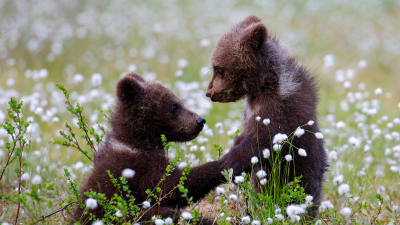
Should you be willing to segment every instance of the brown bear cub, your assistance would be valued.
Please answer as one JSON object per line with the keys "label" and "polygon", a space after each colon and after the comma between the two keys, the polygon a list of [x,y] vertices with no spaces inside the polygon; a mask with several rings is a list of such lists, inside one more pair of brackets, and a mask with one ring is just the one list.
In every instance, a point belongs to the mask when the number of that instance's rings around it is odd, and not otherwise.
{"label": "brown bear cub", "polygon": [[[221,159],[223,168],[233,168],[236,175],[243,171],[251,172],[251,157],[256,156],[263,156],[261,151],[265,148],[271,149],[272,155],[273,137],[279,133],[289,135],[299,127],[306,124],[311,120],[316,123],[311,122],[302,128],[312,132],[306,132],[300,137],[295,137],[292,144],[298,148],[305,149],[307,156],[301,156],[295,147],[290,179],[294,179],[294,170],[297,176],[302,176],[301,180],[306,193],[314,197],[314,206],[310,215],[315,215],[318,204],[321,198],[322,184],[327,165],[326,160],[326,153],[321,139],[317,139],[313,133],[319,132],[316,107],[317,101],[317,90],[314,78],[307,69],[297,62],[295,58],[289,55],[287,51],[276,38],[269,35],[266,27],[258,17],[251,15],[235,26],[219,39],[212,53],[213,77],[209,84],[206,95],[214,102],[233,102],[244,99],[245,103],[243,112],[244,128],[240,135],[235,139],[233,148]],[[267,173],[271,168],[269,161],[264,158],[260,157]],[[284,144],[281,150],[281,155],[286,156],[289,151],[289,144]],[[261,123],[266,118],[270,118],[270,124],[267,126]],[[258,142],[257,139],[257,123],[258,125]],[[260,149],[256,150],[259,142]]]}
{"label": "brown bear cub", "polygon": [[[167,141],[182,142],[193,140],[201,132],[205,123],[205,119],[186,108],[178,97],[171,91],[160,84],[145,82],[139,74],[131,73],[122,78],[116,86],[116,94],[117,100],[111,122],[111,131],[108,132],[104,143],[94,158],[94,169],[81,192],[81,196],[84,202],[88,198],[84,193],[92,190],[98,193],[104,193],[108,200],[117,192],[106,171],[109,170],[115,178],[121,177],[122,171],[127,168],[134,170],[135,174],[133,178],[127,178],[128,184],[132,194],[136,199],[134,204],[142,204],[147,198],[146,189],[154,190],[165,173],[169,161],[160,136],[165,134]],[[202,198],[210,191],[225,180],[221,173],[219,161],[213,161],[197,167],[192,168],[184,184],[188,191],[187,196],[192,198],[194,202]],[[176,223],[180,216],[180,209],[188,205],[186,198],[176,189],[161,201],[160,210],[157,205],[142,217],[141,222],[151,221],[152,215],[160,215],[164,218],[171,217]],[[163,195],[169,193],[179,182],[183,170],[176,167],[163,183]],[[85,224],[90,223],[87,216],[82,215],[85,209],[77,208],[74,215],[74,220]],[[93,209],[86,209],[98,218],[103,218],[105,211],[100,205]],[[203,217],[201,224],[213,224]],[[124,198],[127,193],[123,193]]]}

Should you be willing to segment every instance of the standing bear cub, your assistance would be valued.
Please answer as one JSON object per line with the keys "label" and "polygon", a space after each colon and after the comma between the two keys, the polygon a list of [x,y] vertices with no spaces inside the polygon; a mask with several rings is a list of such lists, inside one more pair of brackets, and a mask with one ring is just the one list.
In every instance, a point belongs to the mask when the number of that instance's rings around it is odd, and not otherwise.
{"label": "standing bear cub", "polygon": [[[279,137],[285,137],[279,134],[290,134],[300,126],[308,124],[302,128],[311,132],[306,132],[300,137],[294,137],[292,144],[296,147],[293,154],[293,162],[290,171],[289,179],[294,180],[294,171],[297,176],[302,176],[301,180],[306,193],[314,197],[314,205],[311,214],[315,215],[318,203],[321,198],[323,177],[326,170],[326,153],[321,139],[317,139],[313,133],[319,132],[316,109],[317,99],[317,90],[314,78],[307,69],[297,62],[295,58],[289,55],[286,50],[275,37],[269,35],[266,27],[258,17],[251,15],[235,26],[219,39],[212,53],[213,77],[209,84],[206,95],[214,102],[233,102],[244,99],[245,103],[243,113],[244,127],[243,131],[235,140],[234,145],[228,154],[221,159],[223,168],[233,168],[236,175],[243,171],[250,172],[251,168],[250,160],[253,156],[263,156],[261,150],[265,148],[272,149],[274,144],[280,144]],[[283,144],[280,155],[284,156],[289,153],[289,144]],[[265,158],[261,157],[266,171],[271,170],[271,166]],[[307,150],[299,155],[298,148]],[[267,126],[259,122],[267,118],[271,119],[264,122]],[[277,134],[276,140],[271,140]],[[280,145],[275,145],[276,151]]]}
{"label": "standing bear cub", "polygon": [[[201,132],[206,120],[185,107],[179,98],[168,89],[157,83],[145,82],[139,74],[131,73],[122,78],[118,83],[116,89],[117,102],[111,119],[111,131],[108,132],[104,143],[95,156],[93,170],[80,194],[84,202],[89,198],[84,193],[92,190],[98,193],[103,193],[108,200],[117,192],[110,179],[107,170],[116,178],[121,177],[123,170],[128,168],[135,171],[134,177],[126,179],[132,194],[135,198],[135,204],[142,204],[147,198],[146,190],[154,190],[165,173],[167,167],[170,163],[161,139],[163,133],[168,141],[183,142],[192,140]],[[178,184],[182,175],[182,169],[175,168],[162,184],[163,195],[170,193],[161,201],[160,206],[156,205],[141,218],[141,222],[151,221],[152,215],[160,215],[164,218],[171,217],[176,223],[180,215],[180,209],[188,205],[187,200],[177,189],[171,192]],[[213,161],[197,167],[192,168],[183,185],[188,189],[187,196],[195,202],[202,198],[210,191],[225,180],[221,173],[219,161]],[[104,217],[106,210],[100,205],[93,209],[76,208],[74,219],[82,224],[92,223],[88,220],[88,214],[83,215],[84,210],[100,219]],[[212,224],[207,219],[203,218],[201,224]],[[127,202],[126,192],[121,192]]]}

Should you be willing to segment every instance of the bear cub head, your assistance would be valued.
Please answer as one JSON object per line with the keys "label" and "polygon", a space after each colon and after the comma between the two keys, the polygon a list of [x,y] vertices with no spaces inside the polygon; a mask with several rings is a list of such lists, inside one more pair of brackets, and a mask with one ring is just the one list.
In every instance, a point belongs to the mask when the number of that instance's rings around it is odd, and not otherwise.
{"label": "bear cub head", "polygon": [[255,86],[259,85],[259,75],[263,68],[262,61],[259,56],[265,53],[265,45],[268,35],[267,28],[258,17],[253,15],[248,17],[238,24],[225,34],[221,36],[213,50],[211,58],[213,71],[213,76],[208,87],[206,95],[214,102],[234,102],[243,98]]}
{"label": "bear cub head", "polygon": [[200,116],[186,108],[180,99],[171,91],[158,83],[147,82],[139,75],[135,73],[130,73],[118,81],[116,89],[117,104],[111,121],[113,136],[128,144],[142,143],[150,147],[156,143],[160,143],[162,133],[166,136],[167,140],[173,142],[182,142],[189,141],[195,138],[202,130],[206,121]]}

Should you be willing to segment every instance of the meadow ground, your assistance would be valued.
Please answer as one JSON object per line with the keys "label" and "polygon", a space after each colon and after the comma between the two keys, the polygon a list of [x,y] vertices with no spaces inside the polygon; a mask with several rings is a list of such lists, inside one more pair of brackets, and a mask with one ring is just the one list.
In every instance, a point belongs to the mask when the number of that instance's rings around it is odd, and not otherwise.
{"label": "meadow ground", "polygon": [[[23,224],[35,221],[72,201],[74,197],[63,169],[67,169],[79,187],[91,171],[92,162],[74,148],[54,145],[53,141],[62,139],[59,130],[66,131],[65,122],[72,124],[72,129],[80,135],[77,125],[78,120],[66,110],[64,94],[54,84],[64,84],[70,94],[71,104],[78,102],[84,106],[83,114],[87,115],[89,124],[99,131],[98,122],[106,128],[110,127],[100,110],[109,115],[108,109],[113,106],[115,84],[120,77],[130,71],[136,71],[149,81],[159,81],[179,96],[187,107],[206,118],[207,126],[198,138],[189,143],[172,145],[171,158],[182,148],[185,153],[184,161],[196,165],[219,158],[214,143],[229,151],[236,131],[241,129],[242,102],[224,104],[211,102],[204,95],[211,76],[210,59],[211,51],[218,37],[249,14],[255,14],[261,18],[271,33],[276,35],[298,59],[318,77],[320,88],[319,121],[330,163],[324,186],[324,199],[332,203],[320,208],[321,213],[315,222],[325,224],[400,224],[398,208],[400,201],[400,63],[400,3],[396,1],[361,0],[349,1],[253,1],[249,2],[204,0],[200,1],[169,0],[165,1],[62,1],[46,0],[33,2],[0,0],[0,124],[6,121],[11,96],[23,102],[22,114],[26,121],[32,121],[24,137],[28,142],[22,153],[22,182],[18,182],[19,157],[8,165],[0,181],[0,222],[15,223],[18,201],[23,201],[17,224]],[[264,224],[270,216],[276,224],[292,223],[289,213],[275,211],[278,205],[266,211],[253,210],[258,205],[246,206],[231,201],[223,216],[217,200],[225,198],[213,192],[199,205],[202,212],[213,216],[218,224],[222,224],[234,210],[242,223],[246,223],[246,211],[256,225],[258,219]],[[6,167],[9,156],[6,144],[10,139],[5,129],[0,129],[0,173]],[[63,212],[47,218],[45,224],[65,224],[67,214]],[[22,195],[18,199],[18,184]],[[91,155],[90,148],[82,145]],[[278,221],[280,213],[285,219]]]}

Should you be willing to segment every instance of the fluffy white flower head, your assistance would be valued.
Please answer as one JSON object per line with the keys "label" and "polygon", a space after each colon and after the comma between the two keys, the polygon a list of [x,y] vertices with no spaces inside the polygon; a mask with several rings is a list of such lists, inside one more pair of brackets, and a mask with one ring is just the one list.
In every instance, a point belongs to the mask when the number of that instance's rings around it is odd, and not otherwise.
{"label": "fluffy white flower head", "polygon": [[268,125],[270,124],[270,119],[266,118],[268,119],[264,119],[263,122],[263,124],[267,126]]}
{"label": "fluffy white flower head", "polygon": [[340,195],[344,195],[348,193],[350,189],[349,185],[347,184],[341,184],[338,188],[338,192]]}
{"label": "fluffy white flower head", "polygon": [[306,202],[312,202],[313,200],[313,196],[308,195],[306,198]]}
{"label": "fluffy white flower head", "polygon": [[91,209],[95,209],[97,206],[97,200],[92,198],[88,198],[85,202],[87,208]]}
{"label": "fluffy white flower head", "polygon": [[375,88],[375,95],[378,96],[382,94],[382,92],[383,92],[381,88],[377,88],[376,90]]}
{"label": "fluffy white flower head", "polygon": [[267,159],[268,158],[270,157],[270,150],[268,149],[264,149],[263,152],[263,157]]}
{"label": "fluffy white flower head", "polygon": [[233,201],[234,202],[236,202],[238,199],[237,195],[233,194],[231,194],[230,196],[229,194],[229,199]]}
{"label": "fluffy white flower head", "polygon": [[123,170],[122,173],[122,177],[129,179],[129,178],[133,178],[135,175],[135,171],[129,168],[127,168]]}
{"label": "fluffy white flower head", "polygon": [[335,186],[342,183],[343,181],[343,175],[340,175],[336,177],[333,179],[333,182]]}
{"label": "fluffy white flower head", "polygon": [[243,183],[244,181],[244,177],[242,176],[235,176],[235,181],[234,182],[238,184],[239,183]]}
{"label": "fluffy white flower head", "polygon": [[272,224],[273,223],[273,219],[271,218],[267,218],[266,220],[266,224]]}
{"label": "fluffy white flower head", "polygon": [[284,218],[285,217],[281,214],[277,214],[276,213],[275,218],[277,221],[282,221]]}
{"label": "fluffy white flower head", "polygon": [[92,75],[91,80],[92,86],[100,86],[102,83],[102,75],[98,73],[96,73]]}
{"label": "fluffy white flower head", "polygon": [[302,148],[298,149],[298,154],[301,156],[306,157],[307,155],[306,150]]}
{"label": "fluffy white flower head", "polygon": [[120,210],[116,210],[118,211],[114,214],[118,217],[122,217],[123,215]]}
{"label": "fluffy white flower head", "polygon": [[310,126],[312,126],[314,123],[313,119],[312,121],[311,119],[307,124]]}
{"label": "fluffy white flower head", "polygon": [[164,223],[164,221],[160,219],[156,219],[155,221],[155,225],[163,225]]}
{"label": "fluffy white flower head", "polygon": [[259,161],[258,157],[256,156],[255,156],[251,158],[251,162],[253,165],[258,163]]}
{"label": "fluffy white flower head", "polygon": [[182,213],[181,216],[183,219],[188,220],[193,219],[193,217],[191,213],[186,211]]}
{"label": "fluffy white flower head", "polygon": [[300,137],[305,133],[305,130],[299,127],[300,128],[297,128],[294,134],[295,136]]}
{"label": "fluffy white flower head", "polygon": [[173,222],[172,218],[169,217],[165,219],[165,224],[169,225],[173,223]]}
{"label": "fluffy white flower head", "polygon": [[318,133],[315,133],[316,138],[319,139],[323,139],[323,134],[320,132],[316,132]]}
{"label": "fluffy white flower head", "polygon": [[143,208],[146,208],[144,209],[149,208],[150,208],[151,204],[150,202],[146,201],[144,201],[143,204]]}
{"label": "fluffy white flower head", "polygon": [[256,121],[260,121],[261,119],[260,115],[259,117],[258,115],[256,118]]}
{"label": "fluffy white flower head", "polygon": [[352,211],[349,207],[345,207],[341,209],[340,212],[344,217],[348,218],[351,214]]}
{"label": "fluffy white flower head", "polygon": [[254,220],[250,223],[253,225],[261,225],[260,221],[258,220]]}
{"label": "fluffy white flower head", "polygon": [[292,156],[290,155],[286,155],[285,157],[286,161],[290,162],[291,160],[292,162]]}
{"label": "fluffy white flower head", "polygon": [[267,184],[267,180],[268,179],[264,178],[260,180],[260,184],[262,185],[266,185]]}
{"label": "fluffy white flower head", "polygon": [[94,222],[93,221],[92,225],[103,225],[104,224],[102,220],[98,220]]}
{"label": "fluffy white flower head", "polygon": [[216,189],[216,193],[217,195],[221,195],[225,194],[225,189],[222,187],[217,187]]}
{"label": "fluffy white flower head", "polygon": [[251,220],[249,216],[245,216],[241,218],[242,223],[245,224],[249,224]]}
{"label": "fluffy white flower head", "polygon": [[260,179],[266,176],[268,174],[263,170],[259,170],[256,174],[256,175],[258,178],[259,179]]}
{"label": "fluffy white flower head", "polygon": [[36,175],[34,176],[33,177],[31,183],[35,185],[42,183],[42,179],[40,175]]}

